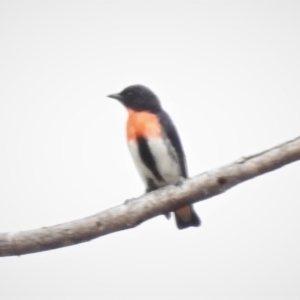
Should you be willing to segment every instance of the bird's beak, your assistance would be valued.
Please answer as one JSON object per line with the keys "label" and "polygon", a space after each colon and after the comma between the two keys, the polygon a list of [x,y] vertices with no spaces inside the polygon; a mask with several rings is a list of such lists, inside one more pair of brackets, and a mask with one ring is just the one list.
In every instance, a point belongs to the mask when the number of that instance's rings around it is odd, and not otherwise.
{"label": "bird's beak", "polygon": [[106,96],[112,98],[119,100],[123,99],[122,98],[122,96],[120,94],[116,93],[117,94],[113,94]]}

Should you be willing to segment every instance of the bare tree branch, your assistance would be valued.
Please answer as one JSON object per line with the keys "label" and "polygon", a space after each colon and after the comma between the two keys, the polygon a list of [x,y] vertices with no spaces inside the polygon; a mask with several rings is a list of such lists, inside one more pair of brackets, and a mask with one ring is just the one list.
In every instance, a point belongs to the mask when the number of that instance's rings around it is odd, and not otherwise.
{"label": "bare tree branch", "polygon": [[82,219],[54,226],[21,232],[0,233],[0,256],[7,256],[20,255],[49,250],[85,242],[110,233],[135,227],[142,222],[185,205],[207,199],[219,194],[238,184],[255,177],[274,170],[300,159],[300,137],[282,144],[273,148],[251,156],[243,158],[237,161],[222,167],[204,173],[184,181],[180,186],[170,186],[129,201],[121,205]]}

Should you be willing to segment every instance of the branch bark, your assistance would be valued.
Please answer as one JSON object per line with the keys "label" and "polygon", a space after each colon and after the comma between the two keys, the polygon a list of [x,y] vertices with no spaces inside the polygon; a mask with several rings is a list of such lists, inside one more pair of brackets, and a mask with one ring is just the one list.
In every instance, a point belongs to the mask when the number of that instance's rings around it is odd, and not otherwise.
{"label": "branch bark", "polygon": [[297,138],[260,153],[245,157],[225,166],[212,170],[186,180],[179,186],[169,186],[142,196],[138,198],[127,201],[121,205],[82,219],[50,227],[44,227],[39,229],[20,232],[0,233],[0,256],[9,256],[20,255],[49,250],[89,241],[98,237],[114,232],[132,228],[149,219],[176,209],[182,206],[207,199],[222,193],[235,185],[279,168],[296,161],[300,159],[300,137]]}

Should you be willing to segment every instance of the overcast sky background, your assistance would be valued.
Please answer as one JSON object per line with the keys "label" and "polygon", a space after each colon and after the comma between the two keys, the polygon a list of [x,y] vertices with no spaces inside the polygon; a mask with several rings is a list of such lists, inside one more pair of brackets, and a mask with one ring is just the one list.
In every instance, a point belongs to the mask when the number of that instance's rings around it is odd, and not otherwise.
{"label": "overcast sky background", "polygon": [[[126,111],[120,104],[105,96],[137,82],[146,85],[157,94],[177,125],[186,153],[189,172],[191,176],[276,145],[299,135],[300,83],[300,1],[16,1],[0,0],[0,232],[34,229],[81,218],[120,204],[126,199],[141,195],[145,189],[135,169],[125,142]],[[203,224],[200,228],[178,231],[173,220],[168,221],[162,216],[151,220],[132,230],[112,234],[84,244],[42,253],[0,259],[0,299],[152,299],[253,299],[300,299],[300,226],[299,211],[300,207],[299,162],[284,168],[236,187],[224,194],[195,205]]]}

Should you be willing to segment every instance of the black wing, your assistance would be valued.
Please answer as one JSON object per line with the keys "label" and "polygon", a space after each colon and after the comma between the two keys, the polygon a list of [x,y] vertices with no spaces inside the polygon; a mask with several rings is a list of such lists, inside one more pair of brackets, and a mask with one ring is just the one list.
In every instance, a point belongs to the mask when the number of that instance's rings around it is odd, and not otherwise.
{"label": "black wing", "polygon": [[182,177],[187,178],[187,171],[186,164],[185,155],[179,136],[175,126],[172,121],[171,117],[163,110],[156,115],[159,119],[162,125],[165,130],[165,133],[167,137],[171,142],[171,143],[175,150],[179,161],[181,171],[181,175]]}

